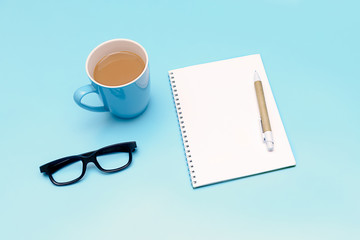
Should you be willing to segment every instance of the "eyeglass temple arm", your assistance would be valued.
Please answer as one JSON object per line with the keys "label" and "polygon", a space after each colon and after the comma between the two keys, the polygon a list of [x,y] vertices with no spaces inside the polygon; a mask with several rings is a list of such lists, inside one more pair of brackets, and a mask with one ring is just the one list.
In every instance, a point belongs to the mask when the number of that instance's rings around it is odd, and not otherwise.
{"label": "eyeglass temple arm", "polygon": [[75,162],[80,160],[81,159],[77,156],[72,156],[70,157],[62,158],[51,162],[44,165],[40,167],[40,172],[45,172],[47,173],[51,171],[51,172],[55,172],[63,167],[67,165]]}
{"label": "eyeglass temple arm", "polygon": [[130,150],[131,152],[135,151],[136,147],[136,142],[126,142],[128,143],[124,143],[116,144],[99,149],[98,151],[100,155],[105,154],[117,152],[127,152]]}

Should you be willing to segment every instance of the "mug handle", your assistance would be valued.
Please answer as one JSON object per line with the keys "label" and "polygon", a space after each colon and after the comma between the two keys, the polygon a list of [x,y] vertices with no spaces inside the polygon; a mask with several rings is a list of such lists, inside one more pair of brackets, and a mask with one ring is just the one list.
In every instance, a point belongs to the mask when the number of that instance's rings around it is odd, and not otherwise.
{"label": "mug handle", "polygon": [[87,110],[97,112],[102,112],[109,111],[104,107],[106,106],[90,106],[85,104],[81,102],[82,98],[88,94],[92,93],[96,93],[98,94],[96,90],[92,85],[88,84],[77,89],[74,93],[73,97],[75,102],[81,107]]}

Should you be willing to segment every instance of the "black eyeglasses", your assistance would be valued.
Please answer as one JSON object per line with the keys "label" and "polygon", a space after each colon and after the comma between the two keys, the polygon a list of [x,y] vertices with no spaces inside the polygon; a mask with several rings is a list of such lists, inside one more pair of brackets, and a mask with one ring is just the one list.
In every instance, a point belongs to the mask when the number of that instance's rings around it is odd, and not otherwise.
{"label": "black eyeglasses", "polygon": [[136,142],[129,142],[121,143],[105,147],[98,150],[82,154],[62,158],[48,163],[40,167],[40,172],[47,174],[53,184],[60,186],[72,184],[80,180],[85,174],[88,163],[93,162],[98,169],[107,173],[111,173],[120,171],[128,167],[132,161],[132,153],[136,148]]}

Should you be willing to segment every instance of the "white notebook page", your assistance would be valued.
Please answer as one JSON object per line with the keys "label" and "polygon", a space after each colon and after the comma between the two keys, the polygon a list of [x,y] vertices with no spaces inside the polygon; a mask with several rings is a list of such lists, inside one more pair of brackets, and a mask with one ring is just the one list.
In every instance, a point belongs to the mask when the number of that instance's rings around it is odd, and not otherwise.
{"label": "white notebook page", "polygon": [[[260,55],[251,55],[249,56],[197,65],[169,71],[169,75],[176,107],[192,184],[194,188],[209,184],[242,177],[291,166],[296,164],[266,75]],[[269,152],[263,142],[261,130],[259,113],[253,79],[255,69],[259,74],[262,81],[264,92],[274,139],[274,152]]]}

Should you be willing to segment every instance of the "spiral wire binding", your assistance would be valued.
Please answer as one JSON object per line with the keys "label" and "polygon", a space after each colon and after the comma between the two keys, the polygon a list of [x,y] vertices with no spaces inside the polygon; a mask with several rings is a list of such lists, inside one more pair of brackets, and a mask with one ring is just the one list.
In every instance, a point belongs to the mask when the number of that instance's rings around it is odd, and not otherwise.
{"label": "spiral wire binding", "polygon": [[191,154],[188,137],[186,131],[186,129],[184,117],[182,112],[181,105],[178,92],[176,85],[175,77],[173,72],[170,72],[169,75],[170,84],[172,88],[173,98],[176,110],[177,111],[178,121],[183,142],[185,153],[187,160],[188,169],[191,181],[193,185],[193,186],[197,184],[193,160]]}

